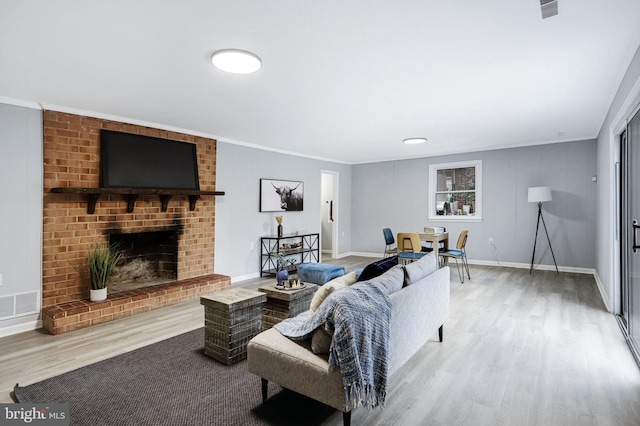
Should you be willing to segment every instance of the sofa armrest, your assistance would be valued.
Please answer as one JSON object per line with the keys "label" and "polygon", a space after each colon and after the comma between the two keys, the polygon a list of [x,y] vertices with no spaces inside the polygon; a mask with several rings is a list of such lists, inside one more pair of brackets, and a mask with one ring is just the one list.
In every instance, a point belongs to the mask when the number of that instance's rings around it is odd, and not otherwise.
{"label": "sofa armrest", "polygon": [[339,370],[330,371],[327,354],[319,355],[313,353],[310,349],[287,338],[272,328],[257,335],[247,345],[248,371],[264,379],[275,382],[283,387],[312,398],[343,412],[344,396],[344,390],[342,377]]}

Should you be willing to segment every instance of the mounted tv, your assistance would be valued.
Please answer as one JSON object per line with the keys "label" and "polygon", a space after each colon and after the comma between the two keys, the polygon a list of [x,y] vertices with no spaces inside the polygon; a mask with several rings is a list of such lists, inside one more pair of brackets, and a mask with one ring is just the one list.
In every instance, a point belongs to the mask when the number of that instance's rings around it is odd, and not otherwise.
{"label": "mounted tv", "polygon": [[152,137],[105,130],[101,130],[101,186],[105,188],[133,188],[156,189],[199,190],[199,183],[197,162],[196,145],[188,143]]}

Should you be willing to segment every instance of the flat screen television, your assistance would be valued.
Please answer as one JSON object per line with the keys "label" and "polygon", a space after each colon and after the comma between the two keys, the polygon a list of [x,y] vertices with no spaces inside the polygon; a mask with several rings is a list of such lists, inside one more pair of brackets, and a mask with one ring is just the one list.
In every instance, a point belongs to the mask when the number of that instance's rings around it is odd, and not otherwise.
{"label": "flat screen television", "polygon": [[101,148],[101,186],[105,188],[181,189],[186,190],[199,190],[199,183],[197,161],[196,144],[106,130],[101,130],[100,142]]}

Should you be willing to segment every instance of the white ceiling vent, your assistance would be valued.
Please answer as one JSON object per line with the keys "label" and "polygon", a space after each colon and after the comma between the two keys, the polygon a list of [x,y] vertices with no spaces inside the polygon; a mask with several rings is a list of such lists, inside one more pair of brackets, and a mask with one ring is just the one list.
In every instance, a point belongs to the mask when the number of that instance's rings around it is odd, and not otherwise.
{"label": "white ceiling vent", "polygon": [[554,16],[558,15],[558,0],[540,0],[542,17],[544,19]]}

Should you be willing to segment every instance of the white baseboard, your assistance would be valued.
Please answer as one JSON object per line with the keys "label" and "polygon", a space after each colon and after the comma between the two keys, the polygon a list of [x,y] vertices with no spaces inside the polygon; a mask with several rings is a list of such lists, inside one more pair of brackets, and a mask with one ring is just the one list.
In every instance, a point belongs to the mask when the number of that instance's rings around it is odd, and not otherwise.
{"label": "white baseboard", "polygon": [[352,256],[369,257],[382,259],[383,257],[382,253],[378,253],[360,252],[348,252],[339,256],[340,258],[343,257]]}
{"label": "white baseboard", "polygon": [[[503,262],[468,259],[469,264],[482,265],[487,266],[510,267],[524,269],[530,269],[530,264],[517,263],[513,262]],[[595,269],[589,268],[585,268],[558,266],[558,271],[565,272],[587,274],[595,274]],[[382,259],[382,253],[358,252],[349,252],[339,257],[354,256],[369,257]],[[534,270],[555,270],[555,265],[534,265]],[[455,264],[455,261],[451,262]]]}
{"label": "white baseboard", "polygon": [[31,321],[26,323],[9,326],[0,328],[0,337],[4,337],[28,331],[36,330],[42,328],[42,320],[37,320],[35,321]]}
{"label": "white baseboard", "polygon": [[[469,264],[481,265],[488,266],[509,267],[523,269],[529,269],[531,265],[527,264],[512,262],[503,262],[479,260],[468,259]],[[561,272],[577,273],[584,274],[595,274],[595,269],[589,268],[570,267],[564,266],[558,266],[558,270]],[[555,265],[534,265],[534,271],[538,270],[555,271]],[[453,261],[454,265],[455,267],[455,261]]]}
{"label": "white baseboard", "polygon": [[250,274],[240,276],[232,277],[231,278],[231,282],[232,284],[238,282],[247,280],[260,277],[260,273],[254,273]]}
{"label": "white baseboard", "polygon": [[608,312],[613,313],[615,313],[612,305],[605,291],[604,292],[603,284],[597,272],[598,271],[594,271],[594,276],[596,283],[597,286],[602,298],[604,304]]}

